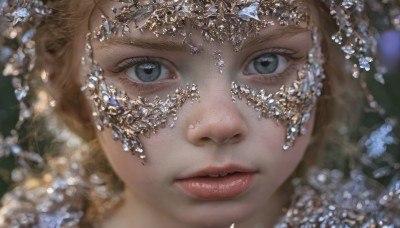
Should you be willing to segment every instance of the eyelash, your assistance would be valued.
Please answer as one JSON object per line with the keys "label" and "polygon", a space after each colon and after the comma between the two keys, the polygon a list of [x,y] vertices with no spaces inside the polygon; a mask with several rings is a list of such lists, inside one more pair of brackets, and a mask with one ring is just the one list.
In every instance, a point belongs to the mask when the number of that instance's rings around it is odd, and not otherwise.
{"label": "eyelash", "polygon": [[[118,65],[111,69],[111,72],[117,75],[118,80],[122,83],[133,89],[139,93],[151,93],[163,88],[170,84],[169,80],[161,80],[153,82],[145,82],[147,83],[136,82],[130,79],[124,72],[130,68],[142,63],[155,62],[164,65],[171,74],[167,77],[170,79],[176,78],[176,74],[172,72],[175,72],[170,68],[171,63],[164,59],[155,57],[137,57],[133,58],[129,58],[122,61]],[[275,83],[279,82],[284,78],[289,75],[291,72],[296,70],[295,64],[293,62],[301,59],[304,57],[296,57],[296,52],[283,48],[275,48],[271,49],[263,50],[251,55],[245,63],[245,67],[250,66],[248,65],[258,57],[264,54],[274,54],[283,56],[288,62],[288,64],[282,72],[265,75],[260,75],[249,74],[246,72],[246,68],[243,71],[245,75],[250,75],[256,79],[254,80],[262,81],[266,83]]]}
{"label": "eyelash", "polygon": [[[273,49],[268,49],[256,52],[250,56],[246,62],[245,60],[245,66],[243,71],[245,75],[250,75],[256,79],[256,80],[263,81],[267,83],[275,83],[279,82],[284,78],[289,75],[290,75],[290,73],[296,70],[296,66],[294,63],[304,58],[305,57],[298,57],[296,52],[290,50],[285,48],[271,48]],[[257,77],[255,74],[251,74],[247,72],[247,68],[256,58],[261,56],[265,54],[274,54],[283,56],[288,62],[287,65],[283,71],[279,73],[265,74],[264,75],[260,74]]]}
{"label": "eyelash", "polygon": [[[111,70],[111,73],[118,74],[117,78],[124,84],[129,85],[127,86],[133,88],[139,93],[145,92],[150,93],[157,90],[167,86],[168,82],[166,80],[162,81],[142,83],[140,82],[136,82],[132,80],[124,73],[130,68],[143,63],[154,62],[159,63],[165,66],[169,72],[173,72],[168,65],[172,64],[161,58],[153,57],[137,57],[133,58],[129,58],[124,60]],[[171,73],[169,77],[171,79],[175,78],[175,74]]]}

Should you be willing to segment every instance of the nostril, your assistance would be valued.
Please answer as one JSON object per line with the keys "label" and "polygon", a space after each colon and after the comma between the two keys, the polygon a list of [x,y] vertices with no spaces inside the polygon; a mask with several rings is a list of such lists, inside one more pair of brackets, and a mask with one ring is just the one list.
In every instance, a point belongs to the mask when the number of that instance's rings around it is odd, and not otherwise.
{"label": "nostril", "polygon": [[244,135],[245,134],[238,133],[237,134],[233,134],[229,136],[222,137],[218,137],[216,134],[205,137],[200,138],[199,141],[203,143],[213,143],[222,145],[223,144],[232,143],[236,143],[242,140]]}
{"label": "nostril", "polygon": [[212,142],[212,139],[208,137],[202,137],[202,139],[201,137],[199,141],[203,143]]}
{"label": "nostril", "polygon": [[226,140],[222,143],[236,143],[242,140],[244,135],[245,134],[237,133],[235,134],[230,137],[226,138]]}
{"label": "nostril", "polygon": [[[247,133],[247,125],[242,114],[231,101],[227,102],[223,99],[224,103],[214,104],[218,101],[212,100],[209,102],[203,102],[202,105],[203,109],[195,114],[197,122],[193,122],[194,119],[186,124],[186,135],[189,142],[197,146],[200,146],[214,144],[218,145],[230,143],[236,143],[242,140]],[[198,117],[201,117],[201,121],[199,121]]]}

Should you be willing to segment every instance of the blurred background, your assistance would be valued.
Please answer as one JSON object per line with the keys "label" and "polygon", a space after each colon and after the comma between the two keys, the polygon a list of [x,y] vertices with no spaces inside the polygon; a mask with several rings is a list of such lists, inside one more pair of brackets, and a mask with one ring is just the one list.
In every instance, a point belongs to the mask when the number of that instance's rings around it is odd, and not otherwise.
{"label": "blurred background", "polygon": [[[14,94],[14,90],[11,84],[11,77],[6,77],[0,76],[0,134],[4,136],[8,136],[15,125],[18,119],[18,113],[19,111],[17,102]],[[4,159],[0,159],[0,197],[8,189],[8,185],[10,178],[10,170],[14,165],[14,161],[11,157]],[[0,72],[3,72],[2,66],[0,66]],[[0,145],[2,143],[0,140]]]}

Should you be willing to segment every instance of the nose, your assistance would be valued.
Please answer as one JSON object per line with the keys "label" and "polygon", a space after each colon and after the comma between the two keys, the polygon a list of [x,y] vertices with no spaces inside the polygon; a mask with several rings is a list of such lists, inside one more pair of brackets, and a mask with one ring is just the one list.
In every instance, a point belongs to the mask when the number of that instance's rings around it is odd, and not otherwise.
{"label": "nose", "polygon": [[210,144],[218,145],[232,143],[238,143],[246,137],[248,129],[245,120],[242,115],[236,104],[232,101],[229,90],[224,91],[215,91],[213,92],[209,91],[205,94],[200,91],[201,95],[201,101],[195,105],[191,115],[187,120],[187,140],[194,145],[199,146]]}

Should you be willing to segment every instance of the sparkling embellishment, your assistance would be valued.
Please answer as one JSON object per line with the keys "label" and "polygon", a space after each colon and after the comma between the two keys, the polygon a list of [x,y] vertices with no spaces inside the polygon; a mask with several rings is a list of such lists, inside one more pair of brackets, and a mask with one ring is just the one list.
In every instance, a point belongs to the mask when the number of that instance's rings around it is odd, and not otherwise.
{"label": "sparkling embellishment", "polygon": [[391,118],[387,118],[384,124],[375,130],[371,132],[369,136],[363,138],[361,142],[362,142],[366,150],[366,154],[365,152],[360,159],[363,165],[372,171],[372,176],[377,179],[382,178],[387,178],[391,176],[393,177],[392,183],[397,182],[399,178],[398,174],[400,171],[400,161],[396,158],[396,154],[388,153],[390,147],[395,145],[399,143],[397,138],[395,136],[394,127],[397,126],[397,121]]}
{"label": "sparkling embellishment", "polygon": [[222,51],[220,50],[218,50],[214,52],[213,55],[214,60],[216,60],[215,66],[216,65],[220,74],[222,74],[223,71],[223,67],[225,66],[225,63],[223,59],[222,58]]}
{"label": "sparkling embellishment", "polygon": [[[121,200],[120,196],[107,188],[102,178],[96,174],[92,174],[88,180],[84,179],[85,169],[79,164],[83,152],[74,154],[71,158],[59,158],[52,161],[51,173],[45,173],[43,180],[37,182],[33,181],[28,185],[21,185],[6,194],[2,200],[2,206],[0,209],[0,227],[81,227],[83,218],[88,215],[86,201],[95,197],[108,197],[104,201],[99,210],[109,210],[115,206],[115,204]],[[87,189],[91,189],[90,194]]]}
{"label": "sparkling embellishment", "polygon": [[[275,225],[276,228],[289,227],[395,227],[400,226],[400,219],[396,212],[399,212],[399,200],[395,198],[400,196],[400,182],[396,183],[387,191],[383,191],[370,179],[357,170],[352,170],[350,179],[345,179],[343,173],[337,170],[320,170],[312,167],[307,175],[307,179],[296,179],[292,181],[295,192],[291,206],[279,223]],[[380,203],[377,199],[381,198]]]}
{"label": "sparkling embellishment", "polygon": [[260,113],[260,118],[271,118],[281,123],[285,124],[287,128],[286,132],[285,143],[282,148],[287,151],[293,144],[297,136],[306,132],[304,126],[309,119],[311,110],[314,106],[318,96],[320,95],[322,87],[322,81],[325,77],[323,69],[323,64],[324,60],[316,31],[312,36],[314,45],[309,54],[308,62],[298,73],[297,80],[289,87],[282,86],[277,92],[268,94],[266,90],[256,90],[244,85],[239,85],[233,81],[231,91],[233,100],[245,98],[248,105]]}
{"label": "sparkling embellishment", "polygon": [[259,6],[260,6],[258,2],[254,2],[256,3],[253,3],[249,6],[244,8],[239,11],[238,16],[242,19],[246,21],[250,21],[248,20],[252,19],[259,21],[260,20],[258,16],[258,12]]}
{"label": "sparkling embellishment", "polygon": [[23,22],[27,20],[30,15],[30,12],[25,8],[19,8],[10,15],[13,17],[14,17],[13,22],[13,26],[17,25],[19,22]]}
{"label": "sparkling embellishment", "polygon": [[[211,1],[191,2],[186,0],[178,1],[137,2],[117,0],[123,6],[113,8],[113,16],[102,15],[102,23],[89,38],[86,48],[86,57],[81,61],[90,71],[86,85],[83,89],[94,102],[97,109],[95,115],[99,120],[98,129],[101,130],[105,126],[113,129],[113,139],[122,141],[124,151],[130,151],[144,158],[143,149],[138,137],[140,135],[149,136],[151,132],[156,132],[159,127],[174,127],[177,119],[176,113],[178,108],[187,100],[199,100],[198,91],[192,89],[197,87],[193,86],[191,91],[188,84],[186,89],[178,89],[174,95],[168,96],[166,102],[157,97],[152,101],[139,97],[131,100],[125,93],[105,83],[101,67],[92,60],[93,55],[90,43],[93,39],[102,42],[120,34],[125,35],[134,28],[130,25],[135,24],[134,29],[152,31],[157,37],[165,35],[172,36],[183,36],[183,42],[189,46],[192,54],[197,54],[201,49],[201,45],[194,44],[191,39],[192,35],[188,26],[202,32],[203,39],[208,42],[215,41],[221,42],[230,41],[234,47],[234,50],[238,51],[246,37],[251,33],[256,34],[261,28],[265,28],[273,21],[277,21],[281,25],[298,25],[302,23],[308,23],[309,19],[305,8],[295,2],[282,0],[260,1],[247,0],[235,2],[228,2],[220,0],[216,2]],[[213,53],[219,73],[221,73],[225,63],[220,50]],[[266,19],[260,20],[259,16]],[[138,112],[134,110],[143,110]]]}
{"label": "sparkling embellishment", "polygon": [[365,14],[366,1],[354,0],[345,0],[340,3],[328,0],[329,1],[325,1],[327,6],[330,7],[330,11],[332,15],[336,20],[336,22],[340,30],[336,34],[332,35],[332,40],[336,43],[342,46],[342,50],[346,55],[346,59],[353,59],[356,63],[353,74],[357,76],[360,70],[370,71],[373,57],[377,50],[377,43],[372,31],[369,30],[369,20]]}
{"label": "sparkling embellishment", "polygon": [[[43,5],[43,1],[33,0],[31,1],[0,1],[0,28],[2,32],[0,36],[1,54],[1,64],[4,64],[3,76],[7,76],[12,77],[12,84],[14,88],[15,96],[19,103],[19,117],[14,130],[12,130],[10,136],[4,137],[0,134],[0,159],[13,154],[20,166],[17,171],[13,172],[13,177],[15,181],[22,180],[29,172],[32,167],[43,167],[44,161],[39,154],[22,148],[18,141],[19,139],[18,131],[25,121],[32,117],[32,112],[30,102],[28,103],[27,99],[30,94],[30,81],[36,61],[36,53],[34,37],[36,32],[35,28],[40,22],[43,16],[49,15],[52,11]],[[10,24],[4,24],[5,20]]]}
{"label": "sparkling embellishment", "polygon": [[130,98],[125,91],[119,90],[112,85],[108,85],[105,81],[102,68],[92,59],[93,54],[91,46],[88,43],[85,63],[92,63],[92,66],[85,66],[91,70],[88,74],[85,88],[82,90],[86,91],[89,97],[94,103],[96,110],[93,116],[98,120],[98,127],[101,131],[105,126],[112,129],[112,136],[114,140],[121,141],[124,151],[137,155],[143,161],[146,157],[144,150],[139,138],[141,136],[149,137],[151,133],[156,133],[159,128],[164,128],[165,126],[174,127],[177,116],[178,109],[187,101],[199,101],[200,97],[196,84],[188,85],[184,89],[180,88],[176,89],[174,94],[168,95],[164,101],[160,97],[156,97],[152,100],[142,97]]}
{"label": "sparkling embellishment", "polygon": [[386,123],[373,132],[371,134],[365,141],[364,144],[367,149],[368,156],[373,157],[371,158],[382,156],[385,151],[387,150],[387,146],[396,143],[395,137],[392,135],[393,125],[389,123]]}
{"label": "sparkling embellishment", "polygon": [[[233,45],[235,50],[238,50],[243,42],[249,34],[254,34],[276,21],[281,25],[291,25],[308,24],[309,20],[308,11],[305,7],[302,1],[281,0],[259,1],[252,0],[230,1],[221,0],[213,1],[208,0],[202,1],[190,1],[186,0],[168,1],[136,1],[114,0],[121,3],[122,7],[116,9],[113,17],[103,17],[103,24],[95,33],[95,38],[101,41],[108,39],[120,31],[125,35],[125,28],[132,23],[135,25],[129,30],[136,29],[145,30],[153,32],[157,37],[165,35],[174,36],[183,36],[185,38],[192,35],[186,31],[189,27],[201,32],[204,40],[208,42],[215,41],[223,42],[228,41]],[[196,46],[189,41],[184,41],[189,45]]]}
{"label": "sparkling embellishment", "polygon": [[[184,28],[193,27],[201,31],[205,40],[225,40],[218,38],[225,37],[238,49],[246,36],[270,25],[272,21],[263,21],[266,15],[274,15],[280,25],[296,23],[307,21],[303,10],[294,10],[296,1],[252,1],[248,0],[230,1],[189,1],[185,0],[167,1],[160,0],[152,1],[114,0],[120,2],[123,6],[112,11],[118,16],[103,23],[104,30],[99,30],[99,37],[107,38],[106,33],[114,34],[115,28],[121,28],[120,32],[125,35],[137,27],[127,25],[129,21],[137,22],[146,21],[145,26],[137,28],[143,30],[147,29],[158,35],[178,35],[185,36],[184,41],[191,49],[193,53],[198,53],[201,47],[186,41],[191,33],[182,32]],[[393,179],[388,188],[383,189],[375,184],[370,185],[365,176],[353,171],[350,180],[344,180],[343,174],[335,170],[314,170],[303,180],[294,180],[295,193],[292,206],[288,209],[285,216],[277,227],[400,227],[400,180]],[[102,181],[94,178],[90,181],[82,179],[84,171],[74,159],[63,157],[56,162],[56,167],[68,164],[68,166],[60,170],[50,166],[50,173],[45,176],[49,182],[35,186],[19,186],[4,196],[0,213],[0,227],[74,227],[81,223],[89,212],[83,203],[86,197],[94,195],[113,197],[117,194],[106,192]],[[27,81],[34,79],[32,72],[35,65],[34,36],[37,26],[43,22],[40,16],[49,14],[51,10],[47,9],[40,0],[19,1],[7,0],[0,0],[0,25],[3,30],[0,39],[2,46],[0,61],[4,64],[4,75],[23,79],[15,89],[29,91],[25,86]],[[369,1],[353,0],[323,0],[331,10],[339,26],[340,32],[331,36],[334,41],[343,46],[343,50],[348,57],[356,62],[353,76],[358,77],[362,68],[376,70],[370,66],[374,52],[374,38],[376,34],[365,31],[373,31],[366,22],[374,19],[364,17],[367,9],[377,12],[398,31],[400,30],[400,10],[397,0],[373,0]],[[18,134],[14,130],[9,137],[0,136],[0,158],[12,154],[23,160],[18,164],[26,164],[27,157],[41,161],[40,155],[33,153],[29,156],[18,144]],[[374,177],[381,177],[391,173],[398,176],[400,165],[395,158],[388,158],[388,153],[383,154],[379,153],[368,153],[377,165],[382,166],[382,159],[390,164],[375,170]],[[256,2],[261,3],[258,14],[260,21],[250,18],[248,22],[238,15],[239,11]],[[21,95],[21,118],[28,116],[29,107],[24,100],[25,96],[22,91]],[[12,173],[12,177],[18,182],[26,173],[26,169],[19,169]],[[378,67],[377,78],[382,81],[382,75],[386,72]],[[88,83],[88,88],[95,89],[99,82],[95,81]],[[107,214],[111,210],[101,203],[102,213]],[[98,124],[99,129],[110,121],[105,118]],[[382,131],[386,138],[390,136],[387,125]],[[116,100],[104,97],[113,106],[117,105]],[[118,197],[108,200],[117,203],[122,200]],[[287,90],[288,94],[293,95],[297,90]],[[239,7],[226,8],[226,4]],[[158,14],[166,17],[155,18]],[[10,23],[3,26],[6,19]],[[11,42],[2,43],[10,38]],[[191,90],[197,90],[194,85]],[[231,15],[235,16],[231,22]],[[88,184],[99,185],[94,187]]]}

